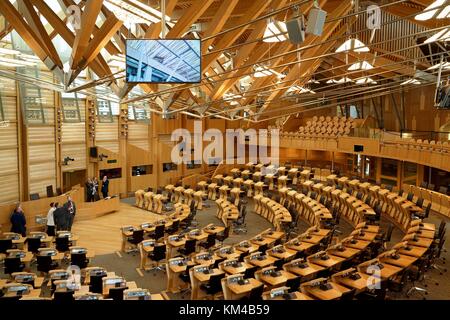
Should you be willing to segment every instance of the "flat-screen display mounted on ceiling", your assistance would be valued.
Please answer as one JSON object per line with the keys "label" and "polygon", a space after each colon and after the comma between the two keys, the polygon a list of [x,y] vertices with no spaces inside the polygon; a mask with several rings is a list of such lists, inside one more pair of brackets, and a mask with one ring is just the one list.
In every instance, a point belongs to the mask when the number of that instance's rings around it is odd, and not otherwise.
{"label": "flat-screen display mounted on ceiling", "polygon": [[192,40],[188,39],[126,39],[126,79],[128,83],[199,83],[201,80],[201,41],[196,39]]}

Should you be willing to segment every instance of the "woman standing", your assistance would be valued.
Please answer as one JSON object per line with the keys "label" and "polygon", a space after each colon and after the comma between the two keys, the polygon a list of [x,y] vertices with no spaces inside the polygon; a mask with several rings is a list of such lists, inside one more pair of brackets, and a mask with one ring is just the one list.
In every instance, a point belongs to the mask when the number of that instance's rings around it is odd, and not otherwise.
{"label": "woman standing", "polygon": [[102,182],[102,186],[101,190],[102,192],[103,198],[107,198],[108,197],[109,181],[106,175],[103,178]]}
{"label": "woman standing", "polygon": [[55,231],[54,212],[59,204],[57,203],[53,203],[53,201],[50,205],[50,208],[47,215],[47,232],[48,236],[55,236]]}

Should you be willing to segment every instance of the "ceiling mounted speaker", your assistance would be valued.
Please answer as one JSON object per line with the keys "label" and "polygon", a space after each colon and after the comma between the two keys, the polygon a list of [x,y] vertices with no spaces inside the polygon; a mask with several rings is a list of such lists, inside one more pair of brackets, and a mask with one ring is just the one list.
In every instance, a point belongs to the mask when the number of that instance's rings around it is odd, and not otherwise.
{"label": "ceiling mounted speaker", "polygon": [[305,41],[305,30],[304,26],[303,17],[299,18],[294,19],[287,21],[286,20],[286,25],[290,42],[294,44],[299,44]]}
{"label": "ceiling mounted speaker", "polygon": [[319,36],[322,34],[327,12],[318,8],[312,8],[310,11],[308,18],[307,28],[306,29],[306,33],[311,34],[313,34]]}

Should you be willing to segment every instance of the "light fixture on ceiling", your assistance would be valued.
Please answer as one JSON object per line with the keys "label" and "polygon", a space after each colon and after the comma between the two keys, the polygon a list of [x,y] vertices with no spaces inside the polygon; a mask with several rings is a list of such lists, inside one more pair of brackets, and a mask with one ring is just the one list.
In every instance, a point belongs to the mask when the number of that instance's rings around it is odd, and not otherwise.
{"label": "light fixture on ceiling", "polygon": [[450,62],[446,62],[442,63],[439,63],[428,68],[427,67],[427,71],[428,69],[429,71],[439,69],[442,65],[442,70],[450,70]]}
{"label": "light fixture on ceiling", "polygon": [[296,92],[300,94],[307,93],[315,94],[317,93],[312,90],[301,86],[295,85],[293,86],[292,86],[286,91],[289,92]]}
{"label": "light fixture on ceiling", "polygon": [[310,84],[319,84],[321,83],[314,78],[313,78],[309,80],[305,83]]}
{"label": "light fixture on ceiling", "polygon": [[330,79],[325,82],[328,84],[339,83],[338,80],[334,79]]}
{"label": "light fixture on ceiling", "polygon": [[450,41],[450,28],[445,28],[440,31],[427,39],[423,42],[426,43],[426,44],[439,41]]}
{"label": "light fixture on ceiling", "polygon": [[374,68],[371,64],[366,61],[363,61],[356,63],[352,65],[348,68],[349,71],[360,70],[369,70]]}
{"label": "light fixture on ceiling", "polygon": [[285,77],[287,75],[278,72],[265,66],[261,66],[259,65],[254,68],[255,73],[253,74],[255,78],[259,78],[268,76],[273,75],[277,75],[277,77],[281,79]]}
{"label": "light fixture on ceiling", "polygon": [[288,38],[284,35],[287,33],[287,28],[285,22],[279,21],[277,21],[270,19],[265,30],[263,42],[267,42],[269,43],[286,41],[287,39]]}
{"label": "light fixture on ceiling", "polygon": [[369,77],[363,77],[365,78],[361,78],[357,80],[356,79],[356,84],[377,84],[377,82],[371,78]]}
{"label": "light fixture on ceiling", "polygon": [[434,18],[441,19],[450,17],[450,5],[447,5],[443,8],[439,8],[448,0],[436,0],[431,4],[424,9],[425,12],[423,12],[415,16],[415,20],[423,21],[428,20]]}
{"label": "light fixture on ceiling", "polygon": [[418,80],[414,78],[411,78],[401,83],[400,85],[401,85],[413,84],[418,85],[422,83]]}
{"label": "light fixture on ceiling", "polygon": [[352,51],[357,52],[369,52],[370,50],[364,43],[357,39],[351,38],[347,40],[342,44],[342,45],[337,48],[336,53]]}

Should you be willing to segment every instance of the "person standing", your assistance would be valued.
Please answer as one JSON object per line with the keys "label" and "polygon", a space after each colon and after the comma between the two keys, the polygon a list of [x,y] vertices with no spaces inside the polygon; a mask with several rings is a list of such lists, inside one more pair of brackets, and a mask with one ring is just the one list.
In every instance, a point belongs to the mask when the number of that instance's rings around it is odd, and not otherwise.
{"label": "person standing", "polygon": [[107,198],[108,197],[109,185],[109,181],[106,175],[103,178],[102,182],[102,186],[101,190],[102,192],[103,198]]}
{"label": "person standing", "polygon": [[74,218],[76,214],[76,208],[75,204],[70,196],[68,196],[68,200],[64,205],[64,209],[68,224],[67,226],[67,228],[70,232],[73,224]]}
{"label": "person standing", "polygon": [[98,180],[96,177],[94,177],[93,182],[93,201],[97,201],[99,200],[98,189],[99,185]]}
{"label": "person standing", "polygon": [[55,228],[56,226],[56,231],[64,231],[68,230],[68,229],[67,214],[66,216],[64,207],[58,207],[58,204],[57,204],[53,213]]}
{"label": "person standing", "polygon": [[26,235],[26,219],[20,204],[19,202],[16,207],[14,211],[12,213],[10,217],[11,227],[11,232],[18,233],[22,235],[24,238]]}
{"label": "person standing", "polygon": [[47,215],[47,232],[48,236],[55,236],[55,227],[54,216],[54,212],[56,209],[58,204],[53,202],[50,204],[50,208]]}
{"label": "person standing", "polygon": [[86,188],[87,202],[93,202],[94,199],[93,194],[93,182],[89,177],[85,184]]}

